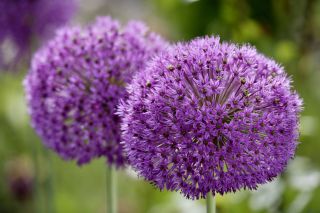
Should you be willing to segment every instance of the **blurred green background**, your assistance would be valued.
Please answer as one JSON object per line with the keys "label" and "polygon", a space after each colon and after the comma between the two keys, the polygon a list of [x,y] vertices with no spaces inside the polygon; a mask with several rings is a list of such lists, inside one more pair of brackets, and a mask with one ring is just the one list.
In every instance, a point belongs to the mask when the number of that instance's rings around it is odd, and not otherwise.
{"label": "blurred green background", "polygon": [[[219,213],[228,212],[286,212],[290,213],[309,212],[320,212],[320,90],[320,0],[147,0],[81,0],[79,11],[73,23],[88,23],[98,15],[110,15],[125,22],[132,18],[143,20],[149,24],[151,28],[173,42],[181,40],[186,41],[195,37],[205,35],[220,35],[222,40],[255,45],[259,51],[281,63],[292,77],[295,88],[304,100],[304,110],[301,117],[301,135],[296,157],[289,165],[287,171],[272,183],[264,185],[254,192],[244,191],[217,197],[217,208]],[[29,119],[24,99],[22,84],[23,77],[29,66],[24,65],[18,73],[0,73],[0,212],[48,212],[48,207],[59,213],[106,212],[105,179],[105,159],[94,160],[91,164],[79,167],[73,162],[65,162],[58,158],[56,154],[44,149],[41,142],[29,125]],[[139,178],[131,169],[119,171],[117,175],[118,189],[118,210],[122,213],[152,213],[205,212],[204,201],[196,201],[186,200],[180,193],[161,192]]]}

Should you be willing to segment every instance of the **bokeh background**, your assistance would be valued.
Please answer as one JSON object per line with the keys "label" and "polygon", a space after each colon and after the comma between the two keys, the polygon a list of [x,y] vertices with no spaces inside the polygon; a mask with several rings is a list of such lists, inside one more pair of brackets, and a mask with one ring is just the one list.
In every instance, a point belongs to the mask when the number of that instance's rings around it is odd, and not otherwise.
{"label": "bokeh background", "polygon": [[[173,42],[186,41],[198,36],[207,35],[220,35],[221,40],[254,44],[259,51],[281,63],[292,77],[295,88],[304,100],[304,110],[301,117],[301,137],[295,159],[291,161],[285,173],[271,183],[261,186],[256,192],[244,191],[216,197],[218,212],[283,212],[294,213],[305,212],[316,213],[320,212],[320,70],[320,0],[89,0],[80,0],[78,11],[72,22],[76,24],[84,24],[93,20],[95,16],[110,15],[125,22],[132,18],[143,20],[154,30]],[[77,213],[106,212],[105,173],[105,159],[95,160],[88,165],[79,167],[73,162],[64,162],[53,153],[43,147],[41,142],[29,125],[29,119],[26,107],[22,85],[23,78],[28,69],[28,61],[13,72],[0,72],[0,212],[42,212]],[[118,209],[120,213],[184,213],[205,212],[205,202],[186,200],[180,193],[161,192],[139,178],[131,169],[118,172],[117,177]]]}

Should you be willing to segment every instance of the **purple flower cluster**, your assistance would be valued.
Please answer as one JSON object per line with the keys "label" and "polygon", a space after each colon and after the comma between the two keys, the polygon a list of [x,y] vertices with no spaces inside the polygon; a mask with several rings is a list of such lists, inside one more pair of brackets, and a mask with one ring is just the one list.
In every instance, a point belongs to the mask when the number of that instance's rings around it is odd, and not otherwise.
{"label": "purple flower cluster", "polygon": [[[17,53],[12,63],[14,63],[22,57],[26,52],[30,50],[36,39],[43,39],[52,34],[53,31],[58,27],[66,23],[70,19],[74,12],[76,7],[75,0],[0,0],[0,45],[9,39],[16,47]],[[0,65],[5,63],[3,60],[4,49],[0,50]]]}
{"label": "purple flower cluster", "polygon": [[62,158],[76,160],[79,165],[87,163],[93,158],[105,156],[110,164],[122,166],[126,160],[120,140],[120,118],[114,114],[120,98],[124,98],[128,95],[124,86],[131,81],[132,75],[145,67],[147,61],[168,44],[157,35],[153,33],[142,23],[132,21],[122,28],[118,22],[108,17],[100,17],[94,23],[85,28],[75,27],[58,30],[56,37],[34,55],[31,69],[25,80],[25,89],[33,126],[42,138],[46,146],[56,151]]}
{"label": "purple flower cluster", "polygon": [[290,81],[282,67],[272,60],[258,53],[250,46],[239,46],[228,43],[221,43],[217,37],[197,38],[189,43],[175,45],[170,50],[155,58],[143,73],[138,73],[128,88],[129,98],[119,106],[118,114],[122,117],[123,142],[130,162],[134,169],[141,175],[161,189],[180,191],[188,198],[197,199],[206,197],[207,193],[219,193],[234,192],[240,188],[255,189],[258,185],[270,181],[283,171],[289,159],[293,157],[297,145],[298,135],[298,119],[302,103],[297,94],[291,90]]}

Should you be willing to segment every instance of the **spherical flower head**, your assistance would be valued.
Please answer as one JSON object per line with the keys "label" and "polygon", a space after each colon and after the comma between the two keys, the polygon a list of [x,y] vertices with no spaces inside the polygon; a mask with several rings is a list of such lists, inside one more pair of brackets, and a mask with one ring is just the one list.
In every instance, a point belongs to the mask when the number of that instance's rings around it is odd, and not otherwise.
{"label": "spherical flower head", "polygon": [[130,163],[139,174],[161,189],[165,188],[172,191],[180,191],[188,198],[195,199],[204,198],[209,193],[218,193],[235,192],[241,188],[248,189],[256,189],[258,185],[270,181],[283,171],[289,159],[293,157],[297,145],[298,133],[298,118],[302,103],[297,94],[291,90],[290,80],[286,75],[282,67],[272,60],[260,54],[253,48],[247,45],[239,46],[228,43],[221,43],[217,37],[197,38],[189,43],[178,44],[168,51],[153,60],[143,73],[137,74],[132,82],[128,87],[129,97],[119,108],[118,112],[122,118],[123,141]]}
{"label": "spherical flower head", "polygon": [[67,160],[75,160],[80,164],[88,163],[93,158],[105,156],[108,162],[117,166],[123,166],[126,160],[120,142],[120,118],[114,114],[120,98],[125,99],[127,95],[125,85],[131,81],[133,74],[144,68],[148,60],[166,46],[166,42],[154,33],[150,32],[144,24],[139,22],[129,22],[123,29],[117,21],[113,20],[109,17],[100,17],[96,22],[85,28],[75,27],[58,30],[56,37],[34,55],[31,69],[24,82],[33,127],[41,137],[46,146],[54,150],[63,158]]}
{"label": "spherical flower head", "polygon": [[76,9],[76,0],[4,0],[0,0],[0,46],[7,41],[10,41],[16,49],[16,53],[12,60],[13,61],[4,61],[5,56],[3,56],[8,50],[4,47],[0,49],[0,65],[6,65],[9,63],[15,63],[23,56],[30,51],[33,45],[35,45],[35,41],[40,41],[53,34],[53,31],[58,27],[63,25],[70,20]]}

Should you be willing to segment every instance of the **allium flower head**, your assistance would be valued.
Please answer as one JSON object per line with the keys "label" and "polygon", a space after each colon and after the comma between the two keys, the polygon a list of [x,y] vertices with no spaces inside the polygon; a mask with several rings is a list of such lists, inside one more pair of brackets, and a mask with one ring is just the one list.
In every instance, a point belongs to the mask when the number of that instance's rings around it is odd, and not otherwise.
{"label": "allium flower head", "polygon": [[114,114],[119,99],[128,96],[124,86],[132,79],[132,75],[142,69],[151,57],[165,47],[166,43],[157,35],[149,31],[143,23],[137,22],[129,22],[125,27],[121,28],[118,22],[108,17],[102,17],[97,19],[95,23],[85,28],[75,27],[58,30],[56,37],[34,56],[31,69],[25,80],[25,88],[33,126],[42,138],[46,146],[54,150],[63,158],[76,160],[81,165],[96,157],[105,156],[110,164],[121,166],[126,162],[120,142],[120,130],[119,117]]}
{"label": "allium flower head", "polygon": [[[77,0],[0,0],[0,45],[7,40],[11,41],[17,49],[17,54],[13,60],[17,60],[30,50],[35,40],[41,40],[49,36],[58,27],[65,24],[71,17],[75,11],[76,3]],[[2,52],[0,49],[0,63],[4,63],[3,56],[6,50],[2,49]]]}
{"label": "allium flower head", "polygon": [[144,73],[139,73],[128,87],[129,97],[119,108],[118,112],[124,120],[122,125],[124,146],[131,164],[138,173],[161,189],[166,188],[173,191],[181,191],[187,198],[196,199],[206,196],[208,192],[223,194],[227,192],[234,192],[240,188],[254,189],[260,184],[270,181],[283,171],[289,159],[293,157],[297,145],[298,133],[298,118],[302,103],[297,94],[291,90],[290,80],[286,75],[282,67],[272,60],[258,53],[250,46],[239,46],[228,43],[220,43],[217,37],[199,38],[185,44],[179,44],[153,60]]}

